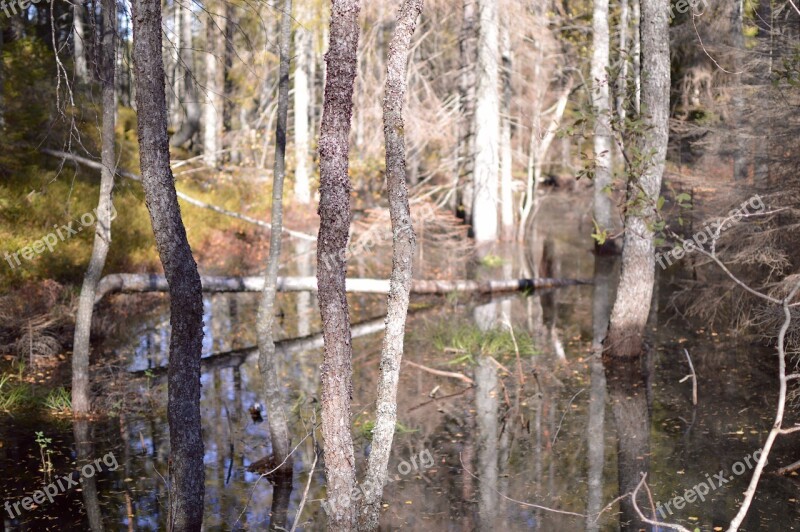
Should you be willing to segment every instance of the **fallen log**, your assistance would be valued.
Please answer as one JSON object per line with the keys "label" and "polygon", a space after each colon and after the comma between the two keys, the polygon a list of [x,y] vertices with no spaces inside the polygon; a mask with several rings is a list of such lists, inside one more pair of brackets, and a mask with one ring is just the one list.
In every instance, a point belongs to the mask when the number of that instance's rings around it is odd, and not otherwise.
{"label": "fallen log", "polygon": [[[520,279],[481,281],[461,280],[412,280],[411,293],[418,295],[446,295],[454,292],[487,294],[542,289],[591,284],[591,281],[570,279],[537,278],[533,279]],[[102,278],[98,286],[95,301],[97,303],[108,294],[121,293],[168,292],[168,285],[164,276],[157,274],[111,274]],[[208,276],[201,276],[203,292],[212,293],[239,292],[260,292],[263,288],[264,277]],[[389,290],[389,280],[360,278],[347,278],[346,287],[347,292],[362,293],[387,294]],[[279,292],[317,291],[317,277],[277,277],[277,288]]]}

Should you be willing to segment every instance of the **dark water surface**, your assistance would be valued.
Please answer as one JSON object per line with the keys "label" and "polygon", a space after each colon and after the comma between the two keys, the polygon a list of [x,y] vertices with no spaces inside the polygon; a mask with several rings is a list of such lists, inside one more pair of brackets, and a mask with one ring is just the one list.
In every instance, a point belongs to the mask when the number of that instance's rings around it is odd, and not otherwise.
{"label": "dark water surface", "polygon": [[[705,531],[728,526],[751,476],[743,460],[759,449],[772,423],[776,399],[775,357],[772,350],[686,322],[666,308],[668,279],[661,278],[658,310],[651,318],[653,350],[646,363],[650,374],[635,385],[607,381],[601,364],[592,358],[593,286],[585,286],[493,299],[462,296],[414,300],[408,321],[405,357],[418,364],[463,374],[474,380],[475,386],[404,365],[399,387],[398,420],[382,524],[388,530],[616,530],[630,517],[624,505],[613,504],[595,519],[569,514],[597,514],[622,493],[619,489],[646,472],[654,504],[641,492],[638,502],[648,517],[660,502],[666,519]],[[116,384],[104,386],[105,400],[118,407],[116,415],[84,426],[20,418],[4,420],[0,434],[0,495],[12,504],[52,481],[43,474],[36,430],[51,438],[53,480],[70,474],[87,459],[108,457],[94,477],[13,519],[5,511],[4,524],[7,530],[121,529],[165,530],[168,505],[166,483],[169,453],[163,372],[169,338],[166,300],[154,310],[129,320],[120,335],[103,344],[103,357],[117,368],[97,371],[116,375]],[[207,295],[202,406],[205,448],[206,530],[263,529],[270,523],[273,487],[246,467],[269,453],[267,422],[255,423],[248,412],[260,390],[253,323],[257,297],[252,294]],[[564,197],[552,196],[538,214],[532,249],[498,251],[477,266],[460,266],[442,250],[425,246],[416,278],[430,278],[450,266],[456,276],[528,277],[531,270],[566,277],[592,278],[595,272],[589,241],[590,221],[562,215],[579,211]],[[316,450],[309,433],[315,421],[321,355],[320,324],[314,295],[280,294],[280,339],[309,336],[304,340],[279,343],[281,381],[291,412],[296,449],[293,489],[288,499],[289,529],[295,518]],[[359,473],[363,472],[378,378],[384,296],[351,295],[354,330],[354,430]],[[800,528],[797,481],[766,473],[743,529],[791,531]],[[511,324],[521,349],[522,387],[513,348],[466,353],[455,338],[469,331],[483,339]],[[324,478],[321,460],[315,469],[298,530],[324,530]],[[388,251],[383,247],[351,260],[351,276],[368,276],[387,272]],[[679,509],[664,503],[720,474],[729,481]],[[770,462],[772,468],[796,461],[791,436],[779,440]],[[314,254],[299,247],[287,272],[313,276]],[[683,349],[690,351],[698,375],[699,405],[691,407],[691,381],[678,382],[689,372]]]}

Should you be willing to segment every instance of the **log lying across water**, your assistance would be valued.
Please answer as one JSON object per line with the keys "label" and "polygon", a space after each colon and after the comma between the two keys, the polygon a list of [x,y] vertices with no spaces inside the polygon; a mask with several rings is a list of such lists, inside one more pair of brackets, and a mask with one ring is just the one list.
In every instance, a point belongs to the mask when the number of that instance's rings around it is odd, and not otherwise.
{"label": "log lying across water", "polygon": [[[481,281],[461,280],[412,280],[411,293],[419,295],[446,295],[454,292],[487,294],[591,284],[591,281],[568,279],[534,278],[536,279],[520,279]],[[164,276],[156,274],[112,274],[102,278],[98,286],[95,300],[95,304],[108,294],[123,293],[168,292],[168,285]],[[211,293],[238,292],[258,292],[262,290],[264,281],[263,277],[201,276],[203,291]],[[389,280],[360,278],[347,278],[346,287],[347,292],[362,293],[387,294],[389,290]],[[279,292],[317,291],[317,277],[277,277],[277,287]]]}

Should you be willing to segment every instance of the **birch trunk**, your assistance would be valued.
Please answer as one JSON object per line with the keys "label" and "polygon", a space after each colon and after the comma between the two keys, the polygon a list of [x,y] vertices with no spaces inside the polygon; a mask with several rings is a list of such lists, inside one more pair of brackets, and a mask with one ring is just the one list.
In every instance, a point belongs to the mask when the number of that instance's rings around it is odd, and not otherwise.
{"label": "birch trunk", "polygon": [[608,189],[611,183],[611,142],[609,80],[607,72],[609,65],[609,0],[594,0],[593,21],[593,51],[591,68],[592,100],[595,115],[594,132],[594,161],[595,165],[593,182],[594,196],[594,220],[601,230],[612,230],[612,205]]}
{"label": "birch trunk", "polygon": [[638,141],[637,149],[642,153],[651,154],[641,170],[641,175],[629,176],[627,187],[627,199],[629,203],[625,220],[625,227],[621,274],[617,294],[611,315],[608,335],[604,342],[604,355],[627,358],[640,356],[642,349],[643,335],[650,307],[653,288],[655,263],[654,250],[654,236],[652,225],[655,221],[655,208],[660,192],[662,176],[664,169],[668,138],[670,69],[668,22],[668,12],[658,0],[642,0],[642,71],[648,74],[642,81],[642,106],[649,113],[643,117],[644,124],[643,135]]}
{"label": "birch trunk", "polygon": [[474,118],[475,144],[475,157],[473,187],[472,229],[475,240],[480,243],[496,241],[498,236],[498,223],[497,200],[499,165],[499,100],[498,95],[499,73],[498,40],[498,16],[496,0],[478,0],[479,19],[477,100]]}
{"label": "birch trunk", "polygon": [[281,477],[291,478],[293,462],[290,452],[290,438],[287,418],[279,382],[273,334],[274,324],[274,306],[277,290],[277,275],[281,250],[281,241],[283,188],[285,173],[286,133],[288,116],[291,22],[292,0],[284,0],[282,17],[281,21],[279,83],[279,95],[272,200],[272,218],[273,229],[271,233],[268,263],[256,324],[259,353],[259,369],[262,380],[264,396],[272,445],[273,467],[279,467],[278,471]]}
{"label": "birch trunk", "polygon": [[88,82],[88,71],[85,47],[85,33],[83,17],[84,7],[82,3],[78,2],[73,7],[73,26],[72,30],[73,38],[73,55],[75,74],[79,82],[84,83]]}
{"label": "birch trunk", "polygon": [[325,468],[327,483],[328,528],[332,531],[350,531],[356,528],[356,511],[350,498],[355,486],[354,454],[351,431],[352,351],[349,313],[345,289],[346,265],[343,260],[327,265],[325,258],[345,256],[351,218],[351,184],[348,173],[349,139],[352,117],[354,84],[357,68],[357,53],[359,34],[358,18],[360,10],[360,0],[332,0],[329,46],[325,59],[327,66],[322,120],[319,139],[320,183],[320,223],[317,254],[318,297],[324,336],[324,356],[321,371],[322,430],[325,443]]}
{"label": "birch trunk", "polygon": [[206,24],[206,51],[204,59],[206,74],[206,87],[207,95],[206,102],[203,108],[203,151],[205,164],[213,168],[217,167],[219,163],[219,153],[221,149],[221,119],[223,103],[223,70],[220,66],[220,62],[223,55],[223,45],[220,41],[224,34],[226,21],[223,16],[215,18],[212,11],[212,7],[208,7],[205,18]]}
{"label": "birch trunk", "polygon": [[476,83],[477,40],[476,0],[463,0],[462,23],[459,37],[460,57],[459,92],[459,127],[457,153],[457,172],[454,180],[453,205],[455,212],[459,204],[463,207],[465,220],[470,223],[472,216],[472,183],[474,167],[474,123]]}
{"label": "birch trunk", "polygon": [[111,239],[111,223],[116,214],[112,201],[116,161],[115,154],[115,62],[116,36],[116,0],[103,0],[102,8],[103,18],[103,31],[101,51],[100,80],[102,88],[102,104],[101,157],[102,161],[101,176],[94,241],[90,261],[85,274],[81,290],[75,324],[72,361],[72,409],[75,416],[87,415],[91,410],[91,385],[89,376],[90,358],[90,339],[95,293],[104,268]]}
{"label": "birch trunk", "polygon": [[507,241],[512,240],[514,236],[514,209],[512,188],[513,184],[513,161],[511,141],[511,101],[513,96],[511,80],[512,72],[512,51],[508,17],[504,15],[504,22],[502,32],[502,81],[503,93],[500,142],[501,168],[501,192],[500,196],[501,218],[501,237]]}
{"label": "birch trunk", "polygon": [[407,66],[411,41],[416,28],[417,20],[423,9],[423,0],[404,0],[397,17],[397,23],[387,57],[387,73],[383,109],[386,152],[387,191],[393,234],[392,269],[387,307],[386,329],[381,354],[381,370],[376,408],[376,420],[373,432],[372,451],[369,457],[365,486],[365,496],[359,517],[359,529],[364,531],[377,530],[379,522],[382,488],[387,479],[387,469],[397,418],[397,391],[403,352],[405,328],[413,270],[412,265],[416,239],[412,226],[406,181],[406,169],[403,106],[407,85]]}
{"label": "birch trunk", "polygon": [[171,336],[170,340],[167,409],[170,439],[169,528],[175,530],[201,530],[204,505],[204,473],[200,407],[200,362],[203,334],[203,306],[201,282],[182,220],[169,159],[164,73],[161,53],[162,45],[161,2],[149,0],[134,0],[132,5],[134,37],[133,43],[138,117],[138,132],[143,188],[159,255],[169,287]]}
{"label": "birch trunk", "polygon": [[180,36],[180,65],[184,73],[184,90],[182,104],[185,114],[181,127],[170,140],[171,146],[181,146],[192,140],[200,128],[201,113],[198,96],[198,89],[193,75],[194,63],[194,57],[192,37],[192,29],[193,15],[190,7],[191,3],[183,3],[180,8],[181,13]]}
{"label": "birch trunk", "polygon": [[305,4],[306,0],[299,2],[297,18],[300,25],[296,30],[294,39],[295,43],[294,111],[294,144],[296,165],[295,169],[294,190],[294,200],[301,205],[309,204],[311,200],[311,169],[309,119],[310,102],[311,66],[313,62],[313,34],[309,27],[311,19],[311,11]]}

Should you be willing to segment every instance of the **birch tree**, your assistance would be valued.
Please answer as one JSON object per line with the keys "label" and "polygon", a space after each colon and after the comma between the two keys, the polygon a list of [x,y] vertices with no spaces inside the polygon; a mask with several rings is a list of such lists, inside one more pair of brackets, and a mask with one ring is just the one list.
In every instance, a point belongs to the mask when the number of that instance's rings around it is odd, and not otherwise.
{"label": "birch tree", "polygon": [[302,206],[311,202],[311,190],[310,186],[311,174],[309,115],[311,100],[311,92],[313,56],[313,34],[310,28],[312,11],[307,4],[307,0],[298,3],[297,18],[300,25],[295,32],[294,40],[295,48],[294,107],[294,139],[295,159],[294,200]]}
{"label": "birch tree", "polygon": [[365,497],[359,519],[359,529],[364,530],[377,530],[379,521],[382,488],[387,479],[387,469],[397,418],[397,391],[403,351],[405,329],[413,271],[412,264],[416,240],[411,221],[406,180],[406,157],[403,114],[403,105],[407,88],[406,72],[412,36],[416,28],[417,20],[423,9],[423,0],[404,0],[397,17],[397,24],[388,50],[383,110],[384,132],[386,151],[386,168],[387,190],[393,235],[392,269],[387,307],[386,327],[381,354],[381,370],[376,408],[376,422],[373,430],[372,451],[369,457],[365,487]]}
{"label": "birch tree", "polygon": [[181,102],[184,112],[183,121],[180,128],[170,139],[170,144],[174,146],[181,146],[192,140],[200,128],[200,122],[201,114],[197,84],[193,74],[194,62],[194,53],[192,35],[193,14],[190,7],[191,3],[187,2],[180,5],[180,11],[181,15],[179,39],[179,62],[184,75],[183,84],[183,97]]}
{"label": "birch tree", "polygon": [[103,24],[100,63],[98,70],[102,91],[101,162],[102,163],[100,189],[98,202],[94,240],[90,261],[85,274],[79,300],[74,333],[72,364],[72,409],[74,415],[81,416],[91,412],[91,385],[89,376],[90,356],[90,335],[96,289],[104,268],[111,239],[111,223],[116,214],[112,201],[116,163],[115,152],[115,120],[116,108],[115,87],[116,25],[117,17],[115,0],[103,0],[102,7]]}
{"label": "birch tree", "polygon": [[322,431],[325,442],[325,469],[327,482],[329,530],[351,531],[356,527],[356,512],[349,498],[355,487],[354,455],[351,431],[352,355],[350,321],[345,289],[346,264],[339,260],[328,266],[327,257],[345,257],[351,219],[351,184],[348,173],[349,139],[353,106],[353,94],[357,65],[357,53],[359,34],[358,17],[360,10],[360,0],[333,0],[329,34],[329,48],[325,58],[327,68],[319,143],[320,185],[320,225],[317,250],[318,297],[323,329],[324,355],[321,376]]}
{"label": "birch tree", "polygon": [[84,6],[82,2],[77,2],[73,7],[73,25],[72,29],[73,43],[73,55],[75,74],[76,78],[82,83],[88,82],[88,70],[85,47],[85,33],[83,17]]}
{"label": "birch tree", "polygon": [[594,220],[600,232],[612,229],[612,205],[608,190],[611,183],[611,147],[610,104],[608,71],[609,63],[609,0],[594,0],[593,19],[593,50],[591,67],[592,99],[595,117],[593,142],[594,146],[594,177],[593,181],[594,205]]}
{"label": "birch tree", "polygon": [[161,3],[157,0],[133,0],[132,11],[134,36],[133,49],[141,172],[145,197],[160,259],[169,285],[171,334],[169,352],[167,413],[170,439],[169,528],[176,530],[200,530],[203,518],[204,480],[203,448],[200,409],[200,362],[203,334],[203,306],[201,282],[182,219],[170,163],[164,71],[161,53],[162,45]]}
{"label": "birch tree", "polygon": [[223,56],[225,28],[227,21],[224,17],[215,17],[213,10],[215,3],[209,3],[205,17],[206,33],[206,51],[204,59],[206,74],[206,102],[203,108],[203,151],[205,163],[212,168],[218,166],[221,147],[221,135],[222,127],[221,120],[223,103],[224,83],[224,70],[220,64]]}
{"label": "birch tree", "polygon": [[641,38],[642,60],[642,105],[641,127],[636,149],[645,156],[642,168],[633,168],[627,182],[625,228],[620,281],[610,320],[609,331],[604,343],[604,355],[625,358],[637,357],[641,354],[643,335],[649,311],[655,274],[654,237],[653,225],[656,221],[656,206],[660,191],[666,156],[668,137],[670,70],[668,12],[659,0],[641,0]]}

